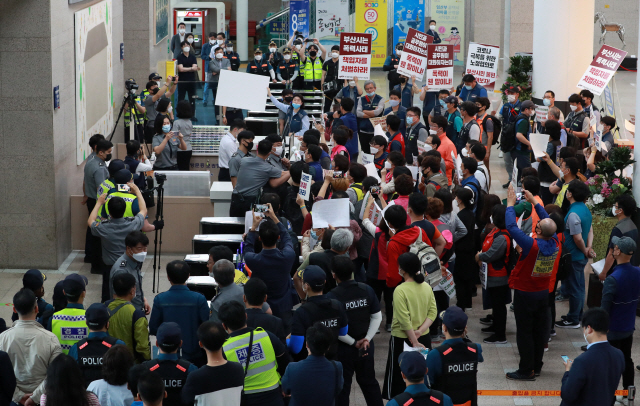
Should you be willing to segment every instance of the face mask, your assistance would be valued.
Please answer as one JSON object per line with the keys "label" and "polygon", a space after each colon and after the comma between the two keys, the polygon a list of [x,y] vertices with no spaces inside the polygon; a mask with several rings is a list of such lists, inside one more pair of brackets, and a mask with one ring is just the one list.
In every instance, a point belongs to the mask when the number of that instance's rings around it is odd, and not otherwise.
{"label": "face mask", "polygon": [[299,44],[294,47],[298,50],[302,49],[301,48],[301,45]]}
{"label": "face mask", "polygon": [[253,148],[254,144],[253,142],[249,142],[246,146],[247,150],[251,151]]}
{"label": "face mask", "polygon": [[431,25],[429,26],[430,30],[435,31],[436,27],[435,25]]}
{"label": "face mask", "polygon": [[107,155],[104,160],[106,161],[104,162],[107,162],[111,160],[112,158],[112,154],[107,154]]}
{"label": "face mask", "polygon": [[616,206],[612,207],[612,213],[615,218],[617,216],[617,212],[615,207]]}
{"label": "face mask", "polygon": [[400,81],[402,83],[406,83],[406,78],[401,78]]}
{"label": "face mask", "polygon": [[299,109],[301,106],[301,104],[296,103],[292,103],[292,107],[295,109]]}
{"label": "face mask", "polygon": [[402,50],[396,50],[396,53],[399,58],[402,54]]}
{"label": "face mask", "polygon": [[349,85],[350,87],[354,87],[356,86],[356,82],[354,81],[349,81]]}
{"label": "face mask", "polygon": [[284,55],[284,59],[285,61],[289,61],[291,59],[291,55]]}
{"label": "face mask", "polygon": [[193,43],[194,39],[193,38],[189,38],[186,40],[190,43]]}
{"label": "face mask", "polygon": [[312,228],[310,231],[310,237],[315,240],[319,239],[318,238],[317,234],[316,233]]}
{"label": "face mask", "polygon": [[159,88],[153,88],[155,89],[151,89],[150,92],[153,95],[157,94],[159,90]]}
{"label": "face mask", "polygon": [[586,333],[585,333],[583,329],[583,336],[586,343],[587,341],[587,344],[589,344]]}
{"label": "face mask", "polygon": [[468,85],[466,85],[464,86],[466,90],[472,90],[472,86]]}
{"label": "face mask", "polygon": [[168,133],[171,129],[171,125],[164,125],[163,124],[162,129],[164,133]]}
{"label": "face mask", "polygon": [[160,81],[156,81],[156,83],[158,86],[158,87],[162,86]]}
{"label": "face mask", "polygon": [[551,105],[551,101],[548,99],[543,99],[543,102],[544,106],[549,106]]}
{"label": "face mask", "polygon": [[373,93],[366,93],[369,98],[370,96],[370,98],[374,96],[375,96],[375,92],[371,92]]}
{"label": "face mask", "polygon": [[223,45],[224,44],[224,40],[217,40],[218,45]]}
{"label": "face mask", "polygon": [[256,61],[260,61],[262,59],[262,55],[255,55],[255,59]]}
{"label": "face mask", "polygon": [[218,53],[215,55],[216,59],[223,59],[223,55],[222,53]]}
{"label": "face mask", "polygon": [[218,42],[215,40],[209,40],[209,43],[212,45],[216,44]]}
{"label": "face mask", "polygon": [[280,156],[281,156],[283,150],[283,146],[278,146],[280,147],[275,147],[275,152],[274,150],[275,155]]}
{"label": "face mask", "polygon": [[337,58],[339,57],[339,53],[337,52],[332,52],[332,58]]}
{"label": "face mask", "polygon": [[446,108],[446,104],[443,99],[440,99],[439,102],[441,106]]}
{"label": "face mask", "polygon": [[577,105],[570,105],[571,112],[572,111],[574,111],[574,113],[577,109]]}
{"label": "face mask", "polygon": [[309,54],[311,57],[315,57],[317,54],[317,52],[315,51],[310,51]]}
{"label": "face mask", "polygon": [[409,126],[410,125],[413,123],[413,117],[406,117],[406,122]]}
{"label": "face mask", "polygon": [[400,102],[397,100],[390,100],[389,102],[391,107],[394,107],[398,106]]}
{"label": "face mask", "polygon": [[190,52],[190,48],[191,47],[187,46],[183,48],[183,52],[187,53]]}
{"label": "face mask", "polygon": [[185,29],[179,29],[179,33],[182,34],[184,34],[185,33]]}
{"label": "face mask", "polygon": [[140,253],[134,253],[132,256],[135,261],[143,263],[147,255],[147,252],[142,252]]}
{"label": "face mask", "polygon": [[435,130],[430,129],[429,132],[430,135],[436,135],[437,133],[437,131]]}
{"label": "face mask", "polygon": [[269,50],[271,53],[275,53],[277,50],[277,48],[269,48]]}
{"label": "face mask", "polygon": [[508,94],[507,99],[509,103],[513,103],[516,99],[515,95],[509,95]]}
{"label": "face mask", "polygon": [[233,47],[230,46],[226,48],[228,52],[233,52]]}
{"label": "face mask", "polygon": [[379,149],[374,147],[370,147],[370,149],[371,153],[375,155],[376,154],[378,153]]}
{"label": "face mask", "polygon": [[391,169],[391,163],[389,161],[385,161],[385,168],[387,169]]}
{"label": "face mask", "polygon": [[284,100],[287,103],[291,103],[293,99],[293,97],[285,97]]}

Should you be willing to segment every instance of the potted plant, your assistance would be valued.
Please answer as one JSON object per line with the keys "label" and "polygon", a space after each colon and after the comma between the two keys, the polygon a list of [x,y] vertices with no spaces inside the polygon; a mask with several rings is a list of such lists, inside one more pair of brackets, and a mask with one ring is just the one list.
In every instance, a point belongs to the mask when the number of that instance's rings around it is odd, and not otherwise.
{"label": "potted plant", "polygon": [[520,90],[519,100],[530,100],[532,92],[529,74],[533,69],[531,56],[518,56],[510,57],[510,65],[508,71],[507,69],[508,76],[503,84],[501,88],[503,102],[507,104],[507,99],[504,90],[511,86],[519,86]]}

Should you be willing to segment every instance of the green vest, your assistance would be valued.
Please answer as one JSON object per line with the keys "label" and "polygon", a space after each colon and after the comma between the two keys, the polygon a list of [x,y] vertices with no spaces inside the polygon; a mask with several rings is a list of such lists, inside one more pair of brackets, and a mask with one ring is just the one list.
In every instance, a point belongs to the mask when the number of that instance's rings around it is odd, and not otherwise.
{"label": "green vest", "polygon": [[[127,128],[130,124],[131,108],[129,108],[124,110],[124,123]],[[136,114],[136,123],[139,124],[144,124],[144,114],[140,113],[138,109],[139,114]],[[136,103],[143,104],[143,100],[142,100],[140,95],[138,95],[135,99]]]}
{"label": "green vest", "polygon": [[[149,94],[150,96],[150,94],[149,90],[146,89],[141,92],[140,97],[142,101],[143,106],[144,105],[144,101]],[[145,113],[143,114],[143,118],[146,122],[147,119],[146,110]]]}
{"label": "green vest", "polygon": [[566,198],[566,192],[568,188],[570,182],[566,182],[562,187],[560,192],[559,192],[555,202],[555,204],[559,206],[560,207],[562,207],[564,199]]}
{"label": "green vest", "polygon": [[[256,328],[253,332],[253,342],[251,354],[251,359],[245,380],[244,390],[245,394],[259,393],[264,392],[278,388],[280,383],[280,377],[277,371],[276,356],[268,334],[261,328]],[[228,338],[222,348],[228,361],[238,362],[245,368],[247,357],[247,351],[250,341],[250,331],[245,334]]]}
{"label": "green vest", "polygon": [[133,205],[137,199],[136,195],[130,193],[124,192],[119,192],[114,189],[111,189],[108,194],[102,209],[101,210],[100,216],[106,219],[112,219],[109,213],[108,204],[109,200],[113,197],[120,197],[125,200],[126,206],[125,212],[123,218],[130,218],[135,217],[133,210]]}
{"label": "green vest", "polygon": [[305,61],[304,70],[304,81],[320,81],[322,78],[322,62],[318,56],[312,64],[311,60],[308,56]]}
{"label": "green vest", "polygon": [[72,346],[79,341],[88,337],[88,329],[85,318],[85,309],[70,308],[66,308],[53,314],[51,323],[52,331],[57,337],[61,345],[63,354],[67,354]]}
{"label": "green vest", "polygon": [[357,197],[357,201],[361,201],[364,197],[364,193],[362,183],[354,183],[350,185],[350,188],[355,192]]}
{"label": "green vest", "polygon": [[115,187],[115,186],[112,180],[108,179],[105,179],[99,186],[97,190],[97,195],[96,200],[99,199],[99,198],[102,194],[107,193],[113,188]]}

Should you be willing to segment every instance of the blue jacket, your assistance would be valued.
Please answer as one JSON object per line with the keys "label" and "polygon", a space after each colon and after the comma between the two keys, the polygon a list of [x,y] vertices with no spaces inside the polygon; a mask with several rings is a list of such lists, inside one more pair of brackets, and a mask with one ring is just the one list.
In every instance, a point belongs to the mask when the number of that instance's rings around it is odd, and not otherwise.
{"label": "blue jacket", "polygon": [[357,158],[359,152],[358,147],[358,125],[356,116],[353,113],[349,112],[341,117],[334,122],[334,128],[338,125],[344,125],[353,131],[353,135],[352,139],[347,142],[345,146],[350,156],[351,161],[355,161]]}
{"label": "blue jacket", "polygon": [[335,397],[342,389],[344,381],[342,364],[338,361],[331,362],[323,356],[310,355],[305,359],[298,362],[293,362],[288,365],[284,374],[281,380],[282,390],[287,394],[292,395],[288,406],[329,406],[335,404]]}
{"label": "blue jacket", "polygon": [[562,378],[561,395],[561,406],[600,406],[613,404],[615,391],[618,386],[625,364],[623,352],[612,346],[607,342],[590,345],[587,350],[575,359],[569,371],[564,373]]}
{"label": "blue jacket", "polygon": [[[400,105],[397,112],[396,113],[397,117],[400,118],[401,122],[399,129],[403,136],[406,136],[406,115],[407,109],[401,105]],[[386,107],[383,113],[383,116],[385,116],[392,113],[392,107]]]}
{"label": "blue jacket", "polygon": [[515,104],[507,103],[505,105],[504,103],[500,113],[503,119],[503,123],[513,122],[518,115],[520,114],[521,110],[521,101],[517,100]]}
{"label": "blue jacket", "polygon": [[477,205],[479,197],[479,191],[477,187],[479,183],[475,176],[471,175],[471,176],[461,181],[461,186],[463,187],[467,187],[467,189],[471,189],[474,195],[473,199],[474,199],[472,211],[475,213],[477,208]]}
{"label": "blue jacket", "polygon": [[476,83],[476,86],[469,90],[468,90],[463,86],[459,96],[463,101],[470,101],[474,102],[480,97],[488,97],[486,89],[481,85]]}
{"label": "blue jacket", "polygon": [[267,301],[271,308],[274,316],[280,317],[283,313],[291,311],[293,305],[292,296],[292,283],[290,273],[293,263],[297,259],[289,233],[283,224],[280,221],[277,225],[280,233],[280,241],[278,245],[284,247],[283,249],[264,249],[256,255],[254,247],[256,241],[259,233],[250,231],[247,235],[244,248],[245,252],[245,263],[252,271],[252,277],[256,277],[262,279],[267,286]]}
{"label": "blue jacket", "polygon": [[[203,46],[202,44],[201,53],[201,57],[203,61],[209,61],[211,60],[210,55],[212,49],[216,49],[207,41]],[[219,46],[216,43],[215,47]]]}
{"label": "blue jacket", "polygon": [[308,162],[308,164],[310,168],[314,168],[315,172],[313,176],[313,180],[316,182],[322,182],[324,178],[323,171],[323,169],[320,162],[318,161],[311,161],[313,162]]}
{"label": "blue jacket", "polygon": [[[437,378],[443,374],[442,368],[442,364],[440,352],[434,350],[428,352],[427,361],[427,365],[428,371],[425,377],[426,380],[427,376],[431,387],[437,382]],[[452,345],[464,340],[461,338],[454,338],[443,341],[441,345],[448,344]],[[478,361],[483,362],[482,350],[481,345],[476,343],[478,350]]]}
{"label": "blue jacket", "polygon": [[201,293],[190,291],[186,285],[173,285],[168,291],[158,294],[154,299],[152,310],[149,323],[149,331],[151,335],[156,335],[159,326],[164,322],[174,322],[180,325],[182,338],[183,342],[182,351],[183,358],[189,360],[200,355],[201,351],[196,333],[199,326],[204,322],[209,320],[210,311],[205,297]]}
{"label": "blue jacket", "polygon": [[568,212],[564,219],[566,227],[564,232],[565,236],[565,240],[564,247],[571,253],[572,261],[581,261],[586,259],[583,252],[578,249],[573,237],[570,233],[570,229],[567,223],[570,214],[575,213],[580,217],[582,230],[581,234],[585,245],[587,241],[592,222],[592,216],[590,211],[584,203],[576,202],[571,204]]}
{"label": "blue jacket", "polygon": [[615,266],[612,273],[605,281],[603,291],[601,307],[609,313],[610,319],[610,323],[609,332],[628,332],[632,333],[635,329],[636,308],[638,304],[638,299],[640,295],[640,268],[634,266],[630,263],[626,263]]}
{"label": "blue jacket", "polygon": [[[519,259],[523,262],[528,255],[533,245],[534,240],[528,233],[524,233],[517,225],[515,210],[512,206],[506,208],[505,218],[506,228],[510,235],[522,249]],[[539,238],[537,239],[538,250],[544,255],[551,255],[556,251],[557,246],[554,240],[558,240],[555,233],[550,240],[546,240]],[[549,218],[548,214],[540,204],[536,204],[535,209],[540,220]]]}
{"label": "blue jacket", "polygon": [[407,109],[413,106],[413,86],[407,81],[403,90],[400,85],[396,85],[393,90],[398,90],[401,94],[401,105]]}
{"label": "blue jacket", "polygon": [[[405,391],[413,395],[425,392],[430,394],[431,390],[427,388],[425,384],[413,384],[415,385],[410,385],[406,387]],[[451,399],[447,394],[443,394],[443,406],[454,406]],[[402,406],[397,403],[393,398],[387,404],[387,406]],[[432,352],[437,352],[436,350]]]}
{"label": "blue jacket", "polygon": [[[76,342],[69,350],[69,351],[68,355],[74,359],[74,360],[78,361],[78,345]],[[86,337],[90,339],[93,338],[102,338],[107,337],[109,336],[108,332],[89,332],[88,337]],[[125,342],[119,339],[115,343],[118,344],[125,345]]]}

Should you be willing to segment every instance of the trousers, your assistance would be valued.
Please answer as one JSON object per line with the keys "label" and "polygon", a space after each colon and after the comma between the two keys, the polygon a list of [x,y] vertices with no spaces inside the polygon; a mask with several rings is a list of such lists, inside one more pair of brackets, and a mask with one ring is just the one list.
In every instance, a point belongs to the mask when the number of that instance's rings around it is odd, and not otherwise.
{"label": "trousers", "polygon": [[197,86],[196,82],[182,82],[178,84],[178,98],[176,103],[180,101],[185,99],[185,96],[187,96],[187,99],[191,105],[192,109],[193,116],[195,116],[195,101],[194,96],[197,96],[196,90]]}
{"label": "trousers", "polygon": [[567,288],[567,293],[569,297],[569,311],[567,315],[567,319],[572,322],[575,323],[579,322],[581,318],[585,299],[585,282],[584,269],[588,260],[585,259],[572,262],[573,273],[572,271],[566,281],[568,281]]}
{"label": "trousers", "polygon": [[103,303],[107,301],[112,299],[110,292],[110,272],[113,265],[108,265],[101,261],[102,285],[101,298]]}
{"label": "trousers", "polygon": [[540,371],[543,364],[542,360],[544,353],[545,340],[548,328],[548,291],[534,292],[525,292],[518,290],[514,290],[514,296],[513,305],[517,331],[516,336],[517,345],[520,356],[520,360],[518,372],[525,375],[529,375],[534,371]]}
{"label": "trousers", "polygon": [[387,286],[386,284],[386,280],[380,280],[371,278],[367,278],[367,284],[372,287],[379,301],[383,300],[382,299],[383,293],[384,295],[386,322],[387,325],[391,325],[393,317],[393,293],[395,289]]}
{"label": "trousers", "polygon": [[367,356],[361,357],[357,348],[339,342],[337,360],[342,362],[344,383],[342,391],[336,398],[335,406],[348,406],[354,372],[356,377],[356,380],[362,391],[367,406],[383,406],[380,386],[375,376],[374,349],[374,342],[371,340]]}
{"label": "trousers", "polygon": [[513,161],[511,157],[511,151],[507,152],[503,152],[503,158],[505,166],[505,169],[508,175],[509,181],[510,182],[512,181],[513,165]]}
{"label": "trousers", "polygon": [[630,334],[629,337],[624,338],[619,340],[609,340],[609,342],[612,346],[621,350],[624,356],[625,360],[625,367],[622,376],[623,384],[623,388],[626,390],[630,386],[634,386],[634,365],[633,361],[631,357],[631,353],[633,341],[633,334]]}
{"label": "trousers", "polygon": [[[91,263],[91,268],[94,272],[98,272],[101,268],[102,258],[101,246],[101,242],[100,238],[92,235],[90,227],[87,227],[86,233],[85,246],[85,262]],[[96,198],[88,198],[86,205],[90,216],[97,202]]]}
{"label": "trousers", "polygon": [[506,339],[506,332],[507,310],[504,298],[508,295],[509,287],[508,285],[501,285],[503,286],[490,287],[486,289],[491,302],[493,319],[493,325],[495,332],[496,338]]}
{"label": "trousers", "polygon": [[237,193],[233,193],[232,196],[230,209],[229,214],[230,217],[244,217],[247,211],[250,211],[253,204],[256,200],[256,196],[243,196]]}

